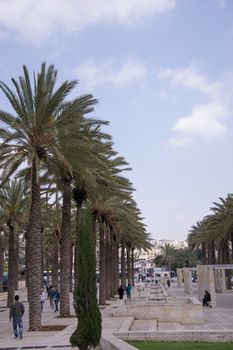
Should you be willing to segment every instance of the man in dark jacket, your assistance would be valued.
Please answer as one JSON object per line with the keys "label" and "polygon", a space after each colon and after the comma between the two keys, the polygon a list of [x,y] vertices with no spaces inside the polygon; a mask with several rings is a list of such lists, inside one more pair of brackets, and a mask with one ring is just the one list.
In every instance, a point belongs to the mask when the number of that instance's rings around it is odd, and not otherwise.
{"label": "man in dark jacket", "polygon": [[203,306],[209,306],[211,307],[210,303],[211,301],[211,297],[210,293],[206,290],[205,291],[203,301]]}
{"label": "man in dark jacket", "polygon": [[10,310],[9,316],[10,320],[13,319],[13,329],[15,337],[17,339],[19,334],[21,340],[23,337],[23,323],[22,318],[24,314],[24,310],[25,311],[23,303],[19,301],[19,296],[17,295],[15,295],[15,302],[11,305]]}
{"label": "man in dark jacket", "polygon": [[119,298],[122,299],[123,299],[124,291],[124,289],[121,284],[120,287],[118,289]]}
{"label": "man in dark jacket", "polygon": [[54,312],[60,311],[58,310],[58,306],[60,299],[60,293],[57,289],[56,286],[53,293],[54,309],[55,307]]}

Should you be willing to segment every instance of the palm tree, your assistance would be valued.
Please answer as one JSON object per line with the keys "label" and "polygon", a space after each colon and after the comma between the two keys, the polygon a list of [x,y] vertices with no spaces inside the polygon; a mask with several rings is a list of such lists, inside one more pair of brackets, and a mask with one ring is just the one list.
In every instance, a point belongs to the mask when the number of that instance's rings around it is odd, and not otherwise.
{"label": "palm tree", "polygon": [[16,235],[20,233],[16,231],[17,227],[19,228],[22,224],[25,219],[25,212],[27,203],[27,199],[24,194],[25,188],[23,182],[19,180],[12,180],[11,182],[7,182],[0,190],[0,195],[1,221],[5,220],[6,224],[9,229],[8,258],[8,290],[7,307],[10,307],[14,300],[14,292],[16,284],[15,281],[18,280],[18,258],[14,252],[18,251],[16,240]]}
{"label": "palm tree", "polygon": [[165,243],[165,245],[164,246],[160,246],[161,251],[162,251],[160,256],[157,256],[155,259],[155,263],[158,264],[158,263],[161,265],[166,265],[168,269],[168,271],[171,271],[171,265],[175,255],[176,250],[175,249],[173,245],[169,243]]}
{"label": "palm tree", "polygon": [[[203,264],[216,264],[216,252],[219,265],[220,264],[230,264],[232,260],[233,256],[233,219],[232,221],[233,213],[233,194],[228,194],[226,199],[219,197],[220,203],[214,202],[214,206],[211,207],[212,214],[204,217],[203,220],[192,226],[188,236],[188,242],[191,249],[197,249],[201,244],[202,250],[202,260]],[[231,271],[228,269],[227,274],[228,288],[231,289]],[[229,254],[231,249],[231,255]]]}
{"label": "palm tree", "polygon": [[[40,195],[40,169],[43,162],[47,164],[55,161],[65,167],[71,172],[71,167],[66,157],[69,152],[71,158],[75,154],[77,149],[75,141],[77,137],[75,133],[77,121],[81,119],[80,112],[80,104],[78,98],[70,102],[64,102],[67,96],[76,85],[77,81],[66,81],[55,90],[57,72],[52,65],[47,68],[43,62],[40,72],[34,75],[34,84],[32,86],[27,68],[23,67],[24,75],[19,77],[19,82],[12,78],[15,92],[10,89],[5,83],[0,82],[0,87],[3,92],[9,101],[15,113],[13,114],[4,111],[0,111],[0,121],[2,124],[0,131],[0,138],[2,142],[0,146],[0,168],[3,169],[2,178],[3,183],[21,166],[27,162],[31,168],[31,176],[30,187],[31,201],[28,231],[28,250],[30,255],[28,295],[29,299],[29,328],[32,330],[38,330],[41,325],[41,317],[39,299],[41,285],[42,263],[40,258],[42,249],[41,224]],[[69,133],[68,130],[73,130],[73,134]],[[70,151],[72,143],[72,153]]]}
{"label": "palm tree", "polygon": [[172,266],[172,270],[176,270],[176,268],[189,267],[194,267],[200,262],[198,259],[197,252],[199,251],[195,250],[191,250],[190,248],[184,247],[186,248],[176,249],[174,259]]}

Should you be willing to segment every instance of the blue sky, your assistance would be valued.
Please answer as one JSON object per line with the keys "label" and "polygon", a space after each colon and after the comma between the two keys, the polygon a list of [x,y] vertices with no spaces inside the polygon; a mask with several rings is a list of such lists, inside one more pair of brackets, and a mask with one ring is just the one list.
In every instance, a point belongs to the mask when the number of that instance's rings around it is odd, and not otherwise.
{"label": "blue sky", "polygon": [[[233,163],[231,159],[233,144],[232,96],[233,92],[233,1],[229,0],[68,0],[0,0],[0,79],[7,83],[22,72],[22,65],[26,64],[31,71],[39,69],[41,62],[54,63],[59,73],[59,81],[76,78],[80,82],[74,94],[91,92],[99,101],[95,114],[102,119],[109,120],[111,124],[108,131],[112,134],[116,150],[127,159],[133,169],[129,176],[136,189],[135,198],[142,212],[149,230],[154,238],[185,239],[192,224],[207,214],[212,202],[232,192],[233,184]],[[0,109],[8,108],[2,94],[0,94]]]}

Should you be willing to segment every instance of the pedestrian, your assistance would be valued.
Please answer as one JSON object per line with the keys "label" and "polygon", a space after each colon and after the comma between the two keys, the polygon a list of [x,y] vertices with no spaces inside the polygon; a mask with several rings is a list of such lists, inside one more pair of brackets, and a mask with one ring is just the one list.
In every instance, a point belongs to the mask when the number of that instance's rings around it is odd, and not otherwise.
{"label": "pedestrian", "polygon": [[210,293],[206,290],[205,291],[203,301],[203,306],[209,306],[211,307],[210,303],[211,301],[211,297]]}
{"label": "pedestrian", "polygon": [[40,305],[41,312],[42,314],[43,310],[45,299],[45,294],[43,289],[41,290],[40,299]]}
{"label": "pedestrian", "polygon": [[127,287],[126,286],[127,299],[131,299],[131,293],[132,287],[130,283],[129,283]]}
{"label": "pedestrian", "polygon": [[13,319],[13,330],[15,338],[18,338],[18,334],[20,337],[20,339],[23,339],[23,321],[22,319],[25,311],[23,303],[19,301],[19,295],[15,295],[15,302],[11,305],[10,309],[9,318],[11,323],[11,319]]}
{"label": "pedestrian", "polygon": [[58,290],[57,289],[56,287],[53,293],[54,308],[54,312],[55,312],[59,311],[58,306],[60,299],[60,294]]}
{"label": "pedestrian", "polygon": [[53,303],[53,291],[54,293],[53,287],[51,284],[48,289],[48,296],[50,304],[50,306],[52,309],[52,311],[54,307],[52,306],[54,306]]}
{"label": "pedestrian", "polygon": [[124,289],[121,284],[120,287],[118,289],[119,299],[123,299],[124,291]]}
{"label": "pedestrian", "polygon": [[167,286],[170,287],[170,280],[168,278],[167,282]]}

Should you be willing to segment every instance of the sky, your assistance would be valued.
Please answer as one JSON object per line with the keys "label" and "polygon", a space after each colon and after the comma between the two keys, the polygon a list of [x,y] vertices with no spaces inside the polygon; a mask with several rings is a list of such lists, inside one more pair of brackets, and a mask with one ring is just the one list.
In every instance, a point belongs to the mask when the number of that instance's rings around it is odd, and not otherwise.
{"label": "sky", "polygon": [[[112,135],[115,149],[127,160],[133,169],[127,176],[133,183],[135,190],[134,197],[142,213],[147,229],[153,238],[162,239],[186,239],[191,226],[208,214],[212,203],[232,192],[233,186],[233,164],[232,160],[233,134],[233,0],[39,0],[0,0],[0,79],[11,86],[10,77],[17,78],[22,72],[22,65],[26,64],[30,72],[38,71],[42,62],[55,65],[58,71],[58,81],[77,79],[79,83],[72,97],[92,92],[99,102],[95,111],[95,117],[110,121],[107,131]],[[8,105],[2,93],[0,93],[0,109],[7,109]]]}

